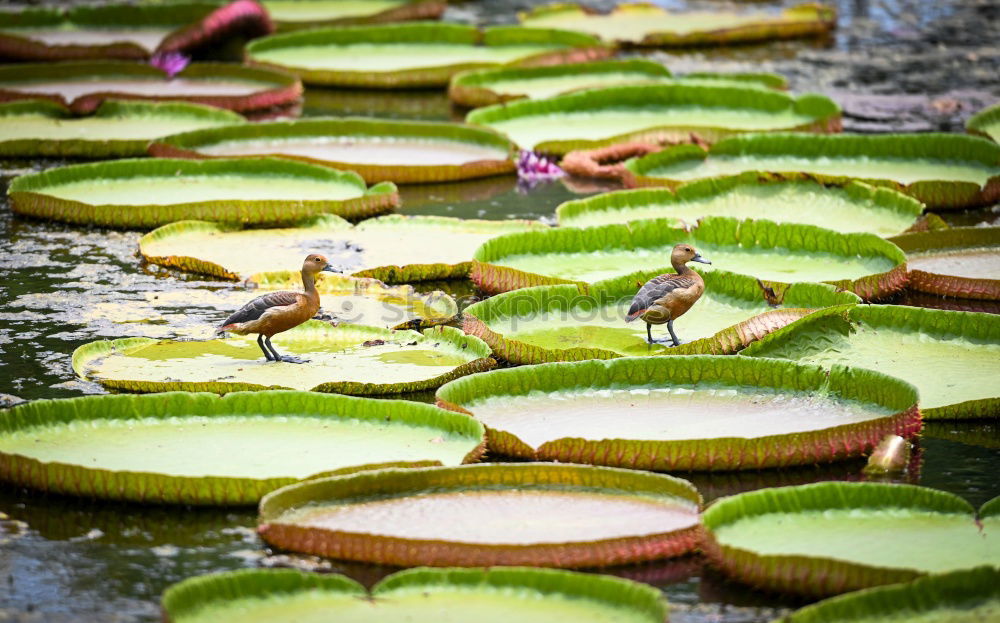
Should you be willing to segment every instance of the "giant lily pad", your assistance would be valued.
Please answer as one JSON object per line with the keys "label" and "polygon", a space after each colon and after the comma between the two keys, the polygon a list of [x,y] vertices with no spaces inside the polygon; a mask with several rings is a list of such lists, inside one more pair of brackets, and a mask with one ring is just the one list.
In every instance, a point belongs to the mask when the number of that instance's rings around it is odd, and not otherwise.
{"label": "giant lily pad", "polygon": [[463,70],[508,64],[549,64],[605,57],[612,52],[594,37],[577,33],[516,27],[495,27],[481,31],[471,26],[425,22],[318,29],[272,36],[256,40],[247,46],[247,58],[256,65],[281,69],[297,73],[307,84],[360,87],[401,88],[442,86],[447,84],[451,76]]}
{"label": "giant lily pad", "polygon": [[681,84],[630,85],[595,89],[538,100],[517,101],[471,111],[466,118],[468,122],[489,127],[506,134],[522,148],[562,155],[574,149],[588,149],[632,140],[650,142],[687,140],[693,132],[709,142],[742,132],[795,130],[805,132],[840,131],[840,110],[833,101],[823,96],[809,94],[796,97],[780,92],[740,86],[691,85]]}
{"label": "giant lily pad", "polygon": [[626,162],[626,167],[635,178],[626,181],[633,185],[657,185],[673,187],[685,182],[731,175],[748,171],[768,171],[778,173],[787,178],[814,179],[822,183],[842,183],[852,179],[897,189],[936,209],[947,209],[990,204],[1000,199],[1000,145],[981,138],[952,134],[804,136],[800,134],[758,135],[730,137],[713,145],[708,152],[693,146],[682,145]]}
{"label": "giant lily pad", "polygon": [[624,84],[669,83],[680,81],[697,84],[752,85],[775,88],[781,88],[785,85],[784,78],[776,74],[714,74],[704,73],[675,77],[663,64],[643,59],[627,59],[589,62],[549,66],[483,69],[463,72],[452,77],[449,87],[449,96],[455,103],[469,107],[480,107],[524,98],[539,99],[590,88],[602,88]]}
{"label": "giant lily pad", "polygon": [[304,120],[253,124],[220,128],[216,131],[195,131],[165,138],[150,145],[150,153],[155,156],[198,158],[279,156],[357,172],[368,182],[422,183],[459,180],[513,172],[516,168],[512,157],[516,147],[506,139],[492,132],[448,123],[390,121],[360,118],[343,118],[324,120]]}
{"label": "giant lily pad", "polygon": [[906,383],[872,371],[837,368],[830,373],[817,366],[735,357],[695,356],[558,363],[503,369],[450,382],[437,390],[437,405],[472,415],[486,426],[490,450],[505,456],[664,471],[754,469],[830,462],[865,455],[887,434],[914,435],[921,429],[916,390]]}
{"label": "giant lily pad", "polygon": [[91,117],[75,118],[64,108],[53,102],[44,100],[30,100],[0,104],[0,155],[22,157],[42,156],[59,157],[115,157],[144,155],[150,140],[165,135],[206,128],[243,123],[245,119],[238,114],[205,106],[182,103],[104,102]]}
{"label": "giant lily pad", "polygon": [[[801,283],[791,284],[776,300],[776,293],[762,289],[755,279],[718,270],[705,273],[706,291],[690,312],[677,321],[676,329],[684,341],[680,346],[669,348],[662,344],[648,344],[644,323],[625,324],[626,312],[633,297],[641,285],[658,272],[638,273],[589,285],[559,285],[532,287],[498,295],[470,306],[464,311],[463,330],[482,339],[500,356],[514,363],[533,363],[613,358],[623,356],[733,353],[755,340],[804,316],[816,308],[856,302],[858,297],[850,293],[836,291],[829,285]],[[779,301],[784,308],[772,309]]]}
{"label": "giant lily pad", "polygon": [[438,18],[446,8],[447,0],[262,0],[264,5],[279,31],[293,30],[326,26],[381,23]]}
{"label": "giant lily pad", "polygon": [[734,577],[763,588],[812,595],[826,595],[910,580],[925,574],[946,572],[984,565],[1000,566],[1000,519],[995,515],[983,518],[979,527],[972,507],[963,499],[941,491],[908,485],[830,482],[749,492],[716,501],[702,516],[708,534],[702,547],[712,562]]}
{"label": "giant lily pad", "polygon": [[666,619],[666,605],[661,593],[652,587],[615,577],[548,569],[506,567],[487,569],[412,569],[393,574],[378,583],[369,594],[362,585],[342,575],[323,575],[290,570],[246,570],[195,577],[167,588],[162,601],[166,623],[257,623],[287,620],[291,612],[301,620],[365,621],[369,623],[432,620],[438,623],[491,622],[501,619],[529,623],[563,620],[584,623],[663,623]]}
{"label": "giant lily pad", "polygon": [[990,620],[1000,612],[1000,569],[984,566],[971,569],[921,577],[908,583],[872,588],[832,598],[799,609],[783,620],[787,623],[906,623],[921,621],[946,623],[977,623]]}
{"label": "giant lily pad", "polygon": [[671,227],[676,224],[668,220],[643,220],[626,224],[584,228],[556,228],[545,231],[505,235],[487,242],[477,249],[471,277],[478,287],[491,294],[529,286],[559,283],[590,283],[631,273],[640,267],[666,267],[674,244],[690,243],[714,263],[710,266],[698,265],[702,272],[719,269],[756,277],[776,290],[791,281],[825,282],[854,292],[866,300],[883,298],[903,288],[906,281],[905,254],[892,244],[872,234],[843,234],[813,226],[709,217],[689,232]]}
{"label": "giant lily pad", "polygon": [[178,159],[134,159],[68,166],[15,178],[8,190],[12,209],[21,214],[70,222],[122,227],[150,227],[185,219],[202,218],[231,223],[277,224],[290,223],[319,214],[332,213],[352,218],[360,218],[390,211],[399,203],[396,187],[388,182],[368,188],[357,174],[284,159],[260,158],[197,161]]}
{"label": "giant lily pad", "polygon": [[908,289],[951,297],[988,300],[1000,300],[1000,228],[963,227],[930,232],[911,233],[895,237],[891,240],[906,253],[909,271]]}
{"label": "giant lily pad", "polygon": [[305,364],[265,362],[253,335],[226,339],[179,341],[130,338],[84,344],[73,353],[73,369],[79,375],[114,390],[137,392],[156,392],[180,390],[222,393],[245,390],[294,389],[360,395],[389,394],[433,389],[453,378],[491,368],[494,364],[488,347],[480,340],[451,327],[434,327],[421,333],[407,330],[390,331],[381,328],[352,325],[335,326],[319,321],[311,320],[274,338],[278,349],[310,361]]}
{"label": "giant lily pad", "polygon": [[176,100],[209,105],[241,112],[253,111],[293,103],[302,93],[302,84],[298,79],[285,73],[230,64],[216,63],[193,63],[170,79],[163,70],[147,64],[107,61],[103,62],[65,62],[48,64],[10,65],[0,66],[0,101],[23,99],[48,99],[66,107],[76,114],[91,114],[105,99]]}
{"label": "giant lily pad", "polygon": [[924,209],[920,202],[890,189],[872,187],[862,183],[850,182],[840,187],[826,185],[807,180],[791,181],[746,173],[737,176],[693,182],[679,186],[675,191],[665,188],[640,189],[608,193],[585,199],[566,202],[557,207],[557,217],[560,226],[584,227],[658,218],[675,219],[691,227],[702,218],[712,216],[743,218],[764,218],[778,222],[808,224],[846,233],[865,232],[887,237],[898,234],[913,226]]}
{"label": "giant lily pad", "polygon": [[388,469],[348,476],[319,479],[277,490],[261,500],[259,533],[271,546],[335,558],[398,565],[463,566],[526,565],[569,567],[601,566],[676,556],[693,550],[701,536],[698,513],[701,497],[690,483],[673,477],[611,468],[531,463],[406,470]]}
{"label": "giant lily pad", "polygon": [[1000,142],[1000,104],[999,104],[983,110],[973,116],[967,121],[966,126],[969,132],[982,135],[992,139],[996,142]]}
{"label": "giant lily pad", "polygon": [[84,59],[103,59],[142,60],[157,52],[191,52],[231,36],[240,35],[250,37],[268,34],[272,29],[268,16],[260,4],[251,0],[238,0],[221,7],[217,3],[188,1],[164,3],[83,5],[64,9],[51,7],[20,8],[0,14],[3,24],[0,28],[0,58],[16,60],[41,61]]}
{"label": "giant lily pad", "polygon": [[303,392],[236,393],[221,396],[177,392],[147,396],[100,396],[31,402],[8,411],[0,422],[0,480],[58,493],[145,502],[219,505],[254,504],[267,492],[308,477],[393,465],[398,466],[454,465],[477,460],[483,450],[483,427],[469,418],[457,417],[415,402],[374,400]]}
{"label": "giant lily pad", "polygon": [[304,255],[314,251],[324,253],[336,269],[353,276],[377,278],[389,284],[440,279],[465,278],[468,274],[475,249],[488,239],[507,233],[549,228],[541,223],[525,221],[490,221],[427,216],[409,217],[392,215],[364,221],[353,227],[344,220],[330,216],[319,217],[296,228],[270,230],[244,229],[217,223],[197,222],[174,223],[151,232],[140,240],[140,252],[149,262],[229,279],[245,279],[259,273],[294,270],[284,278],[294,279]]}
{"label": "giant lily pad", "polygon": [[836,25],[835,9],[817,4],[803,4],[786,9],[779,14],[760,12],[670,12],[649,3],[627,3],[618,6],[611,13],[600,15],[574,4],[558,4],[536,8],[530,12],[518,14],[521,23],[528,26],[566,29],[593,34],[607,41],[648,46],[677,46],[710,45],[722,43],[740,43],[772,39],[783,39],[821,35],[833,30]]}
{"label": "giant lily pad", "polygon": [[869,368],[906,380],[918,388],[922,413],[925,418],[970,418],[991,416],[1000,413],[1000,389],[995,381],[1000,375],[1000,316],[982,313],[947,311],[897,306],[857,306],[819,311],[775,332],[747,349],[743,354],[760,357],[783,358],[826,366],[841,365]]}

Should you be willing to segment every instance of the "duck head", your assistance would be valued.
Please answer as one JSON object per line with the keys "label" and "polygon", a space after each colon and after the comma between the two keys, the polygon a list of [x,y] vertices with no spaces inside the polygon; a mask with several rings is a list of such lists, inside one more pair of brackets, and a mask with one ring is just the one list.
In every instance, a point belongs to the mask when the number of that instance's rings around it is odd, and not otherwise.
{"label": "duck head", "polygon": [[305,273],[315,274],[321,272],[341,272],[334,269],[329,263],[326,257],[320,254],[310,254],[304,261],[302,268],[302,272]]}
{"label": "duck head", "polygon": [[691,261],[706,264],[711,264],[711,262],[703,257],[691,246],[684,243],[675,245],[671,255],[671,261],[674,266],[681,266]]}

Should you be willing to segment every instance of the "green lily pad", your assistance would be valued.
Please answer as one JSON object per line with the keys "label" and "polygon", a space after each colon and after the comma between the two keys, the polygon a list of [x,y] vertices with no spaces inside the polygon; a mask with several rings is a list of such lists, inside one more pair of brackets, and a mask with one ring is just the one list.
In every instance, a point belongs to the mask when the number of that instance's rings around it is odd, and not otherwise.
{"label": "green lily pad", "polygon": [[674,76],[663,64],[643,59],[629,59],[587,62],[564,65],[484,69],[467,71],[453,76],[449,85],[449,97],[457,104],[472,108],[496,104],[519,99],[541,99],[589,88],[602,88],[627,84],[671,83],[756,86],[772,88],[784,88],[784,78],[776,74],[745,74],[703,73],[686,76]]}
{"label": "green lily pad", "polygon": [[763,218],[782,223],[795,223],[813,225],[845,233],[865,232],[882,236],[896,235],[913,226],[922,213],[923,204],[891,189],[876,188],[857,182],[850,182],[842,186],[831,186],[808,180],[792,181],[767,177],[754,173],[745,173],[737,176],[693,182],[679,186],[675,191],[665,188],[640,189],[608,193],[560,204],[556,210],[559,226],[584,227],[628,222],[636,220],[664,218],[675,219],[691,227],[704,217],[717,216],[741,218]]}
{"label": "green lily pad", "polygon": [[625,167],[633,176],[626,182],[630,185],[676,186],[685,182],[755,171],[779,173],[784,178],[813,179],[822,183],[843,183],[852,179],[894,188],[917,199],[933,209],[954,209],[994,203],[1000,198],[1000,145],[981,138],[952,134],[911,134],[806,136],[799,134],[758,134],[728,138],[713,145],[708,152],[693,146],[678,146],[626,162]]}
{"label": "green lily pad", "polygon": [[519,565],[569,567],[606,566],[687,554],[697,545],[701,530],[697,512],[702,498],[689,482],[664,475],[610,468],[539,463],[482,465],[453,468],[389,469],[340,477],[318,479],[279,489],[261,500],[259,534],[270,546],[340,559],[397,565],[462,566]]}
{"label": "green lily pad", "polygon": [[475,110],[466,115],[467,122],[488,127],[507,135],[522,148],[560,155],[576,149],[590,149],[626,141],[659,142],[664,140],[685,141],[693,133],[710,142],[738,133],[786,131],[817,132],[840,131],[840,110],[833,101],[823,96],[810,94],[794,97],[785,93],[741,86],[717,86],[681,84],[628,85],[589,90],[540,100],[524,100]]}
{"label": "green lily pad", "polygon": [[1000,520],[995,516],[983,518],[979,527],[972,507],[961,498],[941,491],[908,485],[830,482],[748,492],[716,501],[702,514],[707,533],[703,548],[711,561],[731,576],[761,588],[816,596],[840,593],[874,586],[911,580],[921,575],[973,568],[982,565],[1000,566],[1000,541],[992,537],[1000,531]]}
{"label": "green lily pad", "polygon": [[447,0],[263,0],[263,4],[278,30],[285,31],[319,27],[382,23],[426,19],[438,19],[446,8]]}
{"label": "green lily pad", "polygon": [[550,64],[608,57],[612,51],[593,37],[577,33],[509,26],[489,28],[481,31],[471,26],[428,22],[415,23],[316,29],[267,37],[251,42],[247,47],[247,59],[255,65],[285,70],[299,75],[305,83],[316,85],[393,88],[444,86],[454,74],[464,70],[510,64]]}
{"label": "green lily pad", "polygon": [[844,234],[813,226],[715,217],[707,217],[689,232],[676,227],[676,223],[667,219],[635,221],[624,225],[609,225],[586,228],[555,228],[544,231],[505,235],[486,242],[476,252],[471,278],[484,292],[495,293],[536,285],[563,283],[585,284],[626,275],[641,267],[667,267],[673,245],[688,242],[714,263],[710,266],[699,265],[699,271],[728,270],[755,277],[777,291],[794,281],[831,283],[841,289],[851,290],[866,300],[883,298],[903,288],[906,280],[905,256],[896,246],[872,234]]}
{"label": "green lily pad", "polygon": [[978,623],[995,619],[1000,615],[1000,569],[985,566],[972,569],[921,577],[908,583],[868,589],[828,599],[796,611],[782,620],[788,623]]}
{"label": "green lily pad", "polygon": [[422,183],[460,180],[515,172],[513,157],[516,148],[510,141],[490,131],[447,123],[389,121],[363,118],[321,119],[248,124],[205,131],[194,131],[167,137],[152,143],[149,150],[152,156],[192,158],[278,156],[356,172],[368,182]]}
{"label": "green lily pad", "polygon": [[201,576],[173,585],[164,592],[162,603],[166,623],[248,623],[287,620],[293,615],[298,620],[335,620],[342,623],[363,622],[369,623],[432,620],[438,623],[501,622],[539,623],[562,620],[583,623],[661,623],[666,620],[666,602],[658,590],[640,583],[608,576],[547,569],[504,567],[488,569],[412,569],[389,575],[368,593],[362,585],[342,575],[323,575],[292,570],[245,570]]}
{"label": "green lily pad", "polygon": [[962,227],[936,231],[904,234],[890,239],[906,253],[909,272],[908,289],[951,297],[1000,301],[1000,228]]}
{"label": "green lily pad", "polygon": [[758,469],[822,463],[859,457],[870,452],[886,434],[914,436],[921,429],[916,390],[905,382],[872,371],[836,368],[828,375],[823,368],[769,360],[710,356],[679,357],[555,363],[498,370],[453,381],[436,390],[438,406],[472,415],[486,426],[489,450],[503,456],[662,471]]}
{"label": "green lily pad", "polygon": [[368,188],[357,174],[284,159],[270,158],[246,159],[190,160],[164,159],[131,159],[61,167],[18,177],[9,186],[8,193],[13,211],[39,218],[116,227],[152,227],[185,219],[202,218],[231,223],[278,224],[291,223],[323,213],[332,213],[351,218],[361,218],[390,211],[399,203],[394,184],[384,183]]}
{"label": "green lily pad", "polygon": [[298,79],[285,73],[227,63],[193,63],[170,79],[163,70],[144,63],[105,61],[67,62],[0,66],[0,101],[24,99],[48,99],[71,110],[75,114],[91,114],[106,99],[120,99],[162,101],[188,101],[243,112],[253,111],[291,104],[301,96],[304,88]]}
{"label": "green lily pad", "polygon": [[790,359],[824,366],[843,365],[873,369],[902,379],[916,386],[920,394],[920,406],[924,418],[971,418],[993,416],[1000,412],[1000,389],[995,381],[1000,375],[1000,316],[982,313],[946,311],[897,306],[857,306],[819,311],[765,337],[741,353],[750,356]]}
{"label": "green lily pad", "polygon": [[361,395],[391,394],[432,389],[454,378],[494,367],[489,348],[480,340],[451,327],[434,327],[421,333],[408,330],[395,331],[359,325],[331,325],[321,321],[311,320],[273,338],[279,351],[308,360],[305,364],[265,362],[254,336],[236,336],[225,339],[180,341],[133,338],[87,343],[73,352],[73,369],[80,377],[97,382],[110,389],[142,393],[179,390],[223,393],[246,390],[291,389]]}
{"label": "green lily pad", "polygon": [[42,61],[81,59],[102,59],[144,60],[154,52],[183,52],[189,54],[209,44],[220,45],[229,37],[253,37],[269,33],[272,27],[264,10],[257,2],[242,0],[222,6],[215,2],[182,2],[131,4],[92,4],[63,7],[20,7],[0,13],[0,59]]}
{"label": "green lily pad", "polygon": [[236,113],[200,105],[181,103],[152,103],[117,101],[107,101],[100,105],[92,117],[75,118],[62,106],[48,100],[28,100],[0,104],[0,155],[19,157],[47,156],[52,157],[119,157],[144,155],[149,140],[171,134],[212,127],[244,123],[245,119]]}
{"label": "green lily pad", "polygon": [[803,4],[788,8],[779,13],[758,11],[724,12],[670,12],[649,3],[628,3],[620,5],[608,14],[596,14],[576,4],[561,3],[537,8],[532,11],[518,14],[520,22],[526,26],[556,28],[593,34],[607,41],[646,46],[684,46],[747,42],[824,35],[836,27],[836,14],[835,9],[817,4]]}
{"label": "green lily pad", "polygon": [[295,271],[284,278],[295,279],[304,255],[314,251],[324,253],[336,269],[357,277],[372,277],[390,284],[440,279],[464,278],[468,275],[475,248],[489,239],[506,233],[550,229],[541,223],[525,221],[491,221],[424,216],[412,217],[392,215],[364,221],[354,226],[341,219],[330,216],[319,217],[296,228],[265,230],[240,228],[217,223],[197,222],[179,222],[157,229],[140,239],[140,252],[149,262],[229,279],[259,279],[255,274],[279,271]]}
{"label": "green lily pad", "polygon": [[0,423],[0,481],[63,494],[145,502],[220,505],[255,504],[265,493],[305,478],[387,466],[456,465],[478,459],[484,448],[483,427],[470,418],[455,417],[417,402],[385,401],[301,392],[233,393],[223,396],[181,392],[142,396],[117,395],[34,401],[6,412]]}
{"label": "green lily pad", "polygon": [[966,127],[969,132],[985,136],[997,142],[1000,142],[1000,104],[998,104],[980,111],[971,117],[966,123]]}
{"label": "green lily pad", "polygon": [[[756,279],[718,270],[703,274],[707,290],[690,312],[677,321],[675,328],[684,343],[676,347],[648,343],[644,322],[625,324],[626,312],[639,286],[659,272],[638,273],[585,286],[561,285],[532,287],[505,293],[474,304],[463,311],[464,332],[480,337],[501,357],[514,363],[528,364],[557,361],[574,361],[632,356],[694,354],[731,354],[751,342],[806,315],[816,308],[857,302],[856,294],[837,292],[830,285],[801,283],[792,284],[779,295],[762,289]],[[780,302],[783,308],[773,309]]]}

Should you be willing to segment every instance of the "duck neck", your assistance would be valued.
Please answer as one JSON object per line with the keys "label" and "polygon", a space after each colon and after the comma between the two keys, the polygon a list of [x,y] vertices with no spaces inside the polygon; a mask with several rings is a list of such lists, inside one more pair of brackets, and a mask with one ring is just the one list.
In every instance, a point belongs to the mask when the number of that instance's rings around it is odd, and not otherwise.
{"label": "duck neck", "polygon": [[686,275],[695,272],[687,266],[685,262],[680,261],[676,260],[672,260],[672,266],[678,275]]}
{"label": "duck neck", "polygon": [[301,277],[304,293],[309,299],[318,301],[318,292],[315,285],[315,278],[313,273],[302,270],[301,273]]}

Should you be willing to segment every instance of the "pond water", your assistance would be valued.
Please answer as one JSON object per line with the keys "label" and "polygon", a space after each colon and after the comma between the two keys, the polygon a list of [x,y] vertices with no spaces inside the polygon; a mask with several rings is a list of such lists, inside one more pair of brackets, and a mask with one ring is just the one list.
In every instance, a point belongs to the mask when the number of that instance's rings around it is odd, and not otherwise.
{"label": "pond water", "polygon": [[[165,586],[193,575],[263,565],[288,565],[345,573],[369,586],[395,569],[273,553],[255,536],[256,510],[146,507],[49,496],[0,484],[0,621],[151,622],[160,620],[158,599]],[[185,335],[217,323],[232,311],[231,296],[214,297],[185,308],[181,294],[189,288],[252,295],[241,285],[144,265],[136,254],[140,232],[79,227],[14,217],[4,202],[0,220],[0,391],[31,399],[70,397],[101,392],[101,387],[74,378],[69,353],[85,342],[105,338]],[[908,0],[842,1],[836,3],[843,18],[831,48],[812,42],[784,42],[718,51],[651,54],[679,70],[780,70],[792,79],[795,90],[853,89],[864,92],[942,92],[956,88],[997,88],[994,69],[1000,56],[993,45],[1000,27],[975,0],[952,0],[931,6]],[[796,599],[764,594],[726,579],[694,557],[601,571],[660,586],[671,603],[672,623],[734,622],[765,623],[802,603]],[[496,219],[525,218],[552,221],[556,204],[608,188],[591,182],[559,181],[525,189],[508,176],[454,184],[402,187],[402,213]],[[918,459],[906,481],[953,492],[977,506],[1000,493],[1000,432],[994,422],[949,422],[929,424],[919,442]],[[460,119],[443,94],[429,91],[400,94],[309,89],[304,114],[370,114],[387,118]],[[686,474],[708,500],[746,490],[827,480],[859,480],[863,464],[851,461],[830,466],[742,473]],[[460,20],[510,21],[513,10],[536,2],[455,3],[448,16]],[[0,161],[3,188],[13,176],[61,164],[45,160]],[[995,207],[944,215],[950,222],[971,225],[998,220]],[[475,298],[469,283],[417,284],[419,292],[446,287],[466,304]],[[168,293],[171,305],[151,307],[151,300]],[[509,17],[481,16],[482,4]],[[940,121],[945,129],[959,130],[960,122]],[[934,299],[913,298],[922,304],[937,305]],[[916,62],[924,62],[927,70],[912,71]],[[425,393],[414,399],[432,401]]]}

